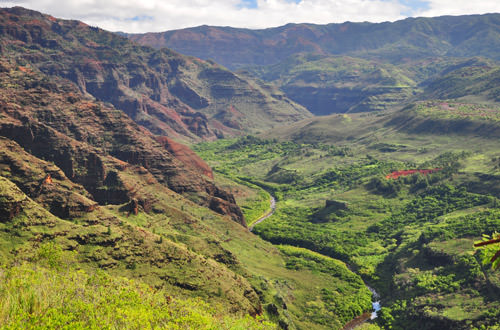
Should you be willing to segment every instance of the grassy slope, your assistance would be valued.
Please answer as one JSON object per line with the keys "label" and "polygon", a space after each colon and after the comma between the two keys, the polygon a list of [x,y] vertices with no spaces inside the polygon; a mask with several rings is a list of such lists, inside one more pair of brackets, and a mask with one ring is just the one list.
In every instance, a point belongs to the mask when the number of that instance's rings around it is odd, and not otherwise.
{"label": "grassy slope", "polygon": [[27,263],[9,268],[0,267],[0,291],[3,297],[0,309],[0,325],[5,329],[26,328],[55,328],[68,327],[94,329],[113,328],[127,329],[148,328],[244,329],[274,329],[274,324],[250,317],[240,318],[222,315],[216,308],[199,299],[177,299],[170,296],[168,291],[155,290],[141,282],[121,277],[113,277],[102,271],[88,272],[74,268],[74,266],[68,263],[73,255],[61,251],[49,243],[39,248],[36,263]]}
{"label": "grassy slope", "polygon": [[424,91],[423,96],[426,98],[452,99],[463,98],[466,100],[471,97],[476,98],[482,98],[494,102],[498,102],[500,93],[496,82],[499,76],[499,70],[498,63],[487,59],[479,58],[471,58],[471,59],[460,61],[446,69],[439,75],[427,81],[423,82]]}
{"label": "grassy slope", "polygon": [[[335,274],[317,273],[314,269],[304,268],[299,271],[286,268],[286,258],[275,247],[249,232],[239,224],[186,200],[163,186],[149,182],[147,176],[142,178],[135,173],[125,171],[120,177],[131,186],[140,187],[137,193],[147,195],[156,200],[152,213],[145,213],[141,208],[138,215],[129,214],[125,204],[101,206],[92,212],[74,217],[69,221],[60,219],[51,214],[35,201],[28,198],[8,179],[1,177],[1,196],[8,196],[23,202],[21,212],[10,221],[0,223],[0,252],[4,260],[9,262],[16,260],[33,260],[33,251],[48,240],[52,240],[64,250],[77,251],[75,264],[91,273],[97,268],[103,268],[111,276],[134,278],[155,288],[160,288],[172,296],[187,298],[200,297],[214,306],[221,315],[239,315],[251,312],[261,304],[265,314],[276,323],[287,324],[292,328],[325,328],[324,319],[318,324],[317,315],[306,308],[308,302],[322,303],[321,287],[335,292],[339,286],[351,287]],[[349,317],[369,308],[369,291],[359,291],[360,303],[341,314]],[[23,163],[34,173],[42,172],[47,163],[31,156],[31,164]],[[340,329],[344,321],[335,313],[326,319]],[[53,189],[60,185],[71,183],[66,179],[61,183],[55,180]],[[10,168],[3,168],[2,175],[10,176]],[[324,307],[333,314],[335,306]],[[253,296],[254,289],[261,297]],[[26,282],[38,280],[29,277]],[[18,317],[11,322],[20,322]]]}
{"label": "grassy slope", "polygon": [[[474,256],[473,241],[499,227],[495,199],[484,195],[493,194],[499,197],[500,176],[498,140],[485,137],[481,129],[461,131],[455,134],[440,134],[439,130],[415,132],[393,119],[401,114],[384,114],[338,115],[309,120],[293,126],[269,132],[268,137],[282,138],[284,142],[246,138],[200,145],[197,150],[220,173],[258,183],[279,198],[276,214],[255,228],[256,232],[272,242],[302,246],[347,261],[382,293],[385,308],[379,320],[380,324],[403,328],[412,326],[415,319],[432,326],[465,327],[495,324],[498,299],[495,295],[499,275],[479,265]],[[382,178],[391,171],[410,168],[429,168],[449,166],[451,172],[391,181]],[[324,208],[326,199],[348,201],[347,211]],[[443,117],[441,110],[424,104],[416,115]],[[466,118],[473,127],[482,118],[474,112]],[[489,106],[467,105],[468,109],[493,109]],[[427,213],[418,213],[421,206]]]}

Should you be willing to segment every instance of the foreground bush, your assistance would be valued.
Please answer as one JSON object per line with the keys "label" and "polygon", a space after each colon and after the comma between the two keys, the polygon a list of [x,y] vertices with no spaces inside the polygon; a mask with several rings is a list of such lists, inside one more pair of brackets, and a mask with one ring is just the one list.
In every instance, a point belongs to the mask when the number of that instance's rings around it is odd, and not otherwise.
{"label": "foreground bush", "polygon": [[129,279],[113,277],[101,271],[91,274],[81,270],[59,270],[55,268],[48,268],[32,263],[11,267],[0,267],[0,328],[7,329],[33,328],[96,329],[264,329],[274,328],[273,324],[248,316],[240,318],[224,315],[217,315],[215,309],[199,299],[178,299],[168,296],[165,291],[155,290],[144,284]]}

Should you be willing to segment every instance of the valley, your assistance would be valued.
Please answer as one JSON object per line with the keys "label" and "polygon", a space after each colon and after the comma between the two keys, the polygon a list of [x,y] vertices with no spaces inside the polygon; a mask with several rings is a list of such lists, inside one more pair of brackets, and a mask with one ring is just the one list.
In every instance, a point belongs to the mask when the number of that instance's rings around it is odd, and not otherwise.
{"label": "valley", "polygon": [[[486,327],[494,328],[497,324],[499,274],[484,267],[472,244],[484,233],[494,232],[500,224],[498,207],[500,170],[495,162],[499,152],[497,139],[465,130],[452,134],[442,128],[420,129],[416,134],[413,128],[394,119],[414,110],[409,108],[399,113],[334,115],[299,123],[289,128],[279,129],[265,135],[196,145],[195,150],[218,172],[229,178],[254,184],[278,197],[275,215],[254,227],[253,232],[273,243],[300,246],[346,262],[381,294],[383,306],[376,321],[379,326],[409,329],[419,326],[454,328]],[[395,170],[440,168],[440,170],[401,176],[390,176]],[[488,176],[487,186],[477,185],[477,178]],[[468,127],[475,127],[475,121],[481,121],[480,116],[469,118]],[[440,110],[425,106],[425,111],[439,116]]]}
{"label": "valley", "polygon": [[[496,246],[476,249],[473,243],[496,236],[500,228],[500,103],[498,85],[498,14],[408,19],[391,23],[295,24],[262,30],[203,27],[154,34],[136,35],[112,33],[79,21],[65,20],[20,7],[0,9],[0,329],[30,328],[305,329],[347,329],[354,323],[360,329],[500,329],[500,272],[495,269]],[[374,308],[378,309],[376,319],[368,320]]]}

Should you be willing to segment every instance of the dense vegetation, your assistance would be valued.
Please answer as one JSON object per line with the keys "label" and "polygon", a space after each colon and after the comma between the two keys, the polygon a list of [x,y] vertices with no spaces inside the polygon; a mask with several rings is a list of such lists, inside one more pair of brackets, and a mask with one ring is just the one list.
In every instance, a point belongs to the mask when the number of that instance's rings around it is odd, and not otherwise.
{"label": "dense vegetation", "polygon": [[[382,295],[383,307],[377,319],[378,324],[386,328],[405,329],[418,327],[479,328],[498,326],[500,282],[499,273],[492,271],[491,265],[482,263],[485,253],[475,251],[472,243],[483,235],[495,232],[500,226],[498,166],[495,161],[498,153],[498,145],[491,140],[482,139],[482,151],[464,148],[461,142],[471,138],[467,135],[454,134],[455,144],[440,144],[439,140],[448,138],[435,134],[422,134],[412,141],[408,131],[387,131],[388,125],[373,126],[378,139],[374,144],[359,134],[356,138],[342,139],[335,130],[351,129],[351,135],[356,136],[355,128],[363,135],[363,122],[372,120],[373,116],[358,116],[350,122],[344,119],[330,126],[330,133],[337,138],[337,144],[327,143],[320,130],[314,130],[315,126],[324,124],[326,120],[303,124],[303,129],[295,127],[289,138],[283,140],[246,137],[196,145],[195,150],[213,166],[214,170],[236,180],[245,180],[258,185],[278,198],[277,211],[273,216],[255,227],[254,231],[264,238],[276,244],[285,244],[306,248],[345,261]],[[437,169],[429,174],[415,174],[391,178],[387,175],[393,171],[406,169]],[[487,173],[489,189],[481,189],[475,181]],[[438,109],[420,106],[419,111],[440,116]],[[288,267],[303,267],[303,262],[286,263]],[[303,135],[302,129],[319,135]],[[289,132],[284,131],[273,134],[285,136]]]}
{"label": "dense vegetation", "polygon": [[273,324],[262,319],[249,317],[237,318],[218,314],[216,306],[208,304],[200,299],[181,299],[171,297],[167,291],[155,289],[141,282],[121,277],[112,276],[101,270],[87,272],[76,267],[72,253],[63,253],[60,247],[52,243],[47,243],[39,248],[35,256],[35,261],[22,263],[17,265],[0,267],[0,295],[2,299],[0,306],[0,324],[3,329],[36,328],[134,329],[155,328],[182,329],[269,329],[274,328]]}
{"label": "dense vegetation", "polygon": [[[310,270],[322,274],[334,275],[343,281],[333,290],[329,288],[321,288],[321,294],[317,300],[308,302],[305,307],[306,313],[312,317],[316,323],[331,327],[341,327],[348,322],[357,316],[368,310],[371,304],[371,293],[360,278],[349,271],[345,264],[337,260],[329,258],[306,249],[289,246],[279,246],[280,251],[284,254],[287,268],[299,271],[304,270]],[[337,319],[336,323],[332,323],[333,319]]]}

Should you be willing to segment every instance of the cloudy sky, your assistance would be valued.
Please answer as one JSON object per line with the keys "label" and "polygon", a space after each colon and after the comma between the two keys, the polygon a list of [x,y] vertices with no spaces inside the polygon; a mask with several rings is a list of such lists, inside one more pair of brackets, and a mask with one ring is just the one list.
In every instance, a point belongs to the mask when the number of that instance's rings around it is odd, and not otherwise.
{"label": "cloudy sky", "polygon": [[207,24],[209,25],[260,28],[277,26],[292,22],[297,23],[316,23],[320,24],[331,23],[368,21],[373,22],[392,21],[411,16],[428,16],[478,14],[500,12],[500,0],[328,0],[0,0],[0,7],[21,6],[50,14],[56,17],[81,20],[89,24],[113,31],[138,32],[155,32]]}

